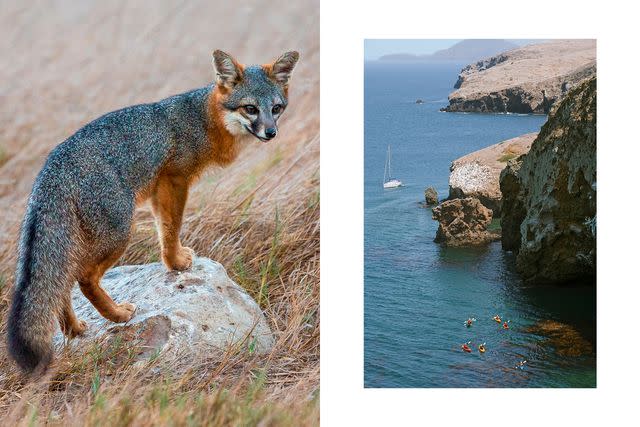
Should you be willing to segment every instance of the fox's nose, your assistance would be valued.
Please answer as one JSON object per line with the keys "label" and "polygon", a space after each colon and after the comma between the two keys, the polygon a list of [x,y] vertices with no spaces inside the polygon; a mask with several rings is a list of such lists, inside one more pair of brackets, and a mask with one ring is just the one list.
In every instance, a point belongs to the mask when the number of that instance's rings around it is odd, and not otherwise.
{"label": "fox's nose", "polygon": [[265,131],[265,135],[267,139],[271,139],[275,137],[277,133],[277,132],[276,128],[267,128]]}

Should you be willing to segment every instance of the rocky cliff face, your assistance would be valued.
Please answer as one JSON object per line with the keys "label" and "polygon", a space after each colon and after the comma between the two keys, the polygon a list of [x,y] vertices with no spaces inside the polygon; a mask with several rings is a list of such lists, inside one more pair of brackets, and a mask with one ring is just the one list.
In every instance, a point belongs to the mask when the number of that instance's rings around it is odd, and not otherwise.
{"label": "rocky cliff face", "polygon": [[502,53],[479,61],[474,64],[468,65],[462,69],[454,86],[455,89],[459,89],[466,80],[475,73],[485,70],[503,62],[507,60],[510,57]]}
{"label": "rocky cliff face", "polygon": [[568,93],[552,112],[527,154],[511,161],[500,176],[500,186],[503,196],[502,227],[502,242],[503,248],[518,252],[516,264],[518,270],[526,281],[559,283],[577,280],[595,281],[596,257],[595,223],[596,219],[596,79],[592,78]]}
{"label": "rocky cliff face", "polygon": [[492,210],[494,216],[500,216],[502,207],[502,195],[499,182],[500,174],[507,164],[508,160],[519,156],[529,151],[532,144],[538,133],[530,133],[498,143],[459,158],[453,161],[450,167],[449,188],[449,199],[472,197],[478,198],[486,207]]}
{"label": "rocky cliff face", "polygon": [[520,184],[519,173],[522,162],[520,157],[510,161],[499,177],[499,185],[503,195],[502,204],[503,210],[501,216],[501,228],[502,234],[501,241],[503,249],[518,252],[520,247],[521,239],[520,226],[526,214],[526,209],[520,196],[521,186]]}
{"label": "rocky cliff face", "polygon": [[551,42],[531,45],[505,52],[463,68],[455,85],[456,90],[449,97],[449,105],[442,110],[452,112],[548,113],[553,105],[559,101],[571,88],[596,75],[596,40],[559,40]]}

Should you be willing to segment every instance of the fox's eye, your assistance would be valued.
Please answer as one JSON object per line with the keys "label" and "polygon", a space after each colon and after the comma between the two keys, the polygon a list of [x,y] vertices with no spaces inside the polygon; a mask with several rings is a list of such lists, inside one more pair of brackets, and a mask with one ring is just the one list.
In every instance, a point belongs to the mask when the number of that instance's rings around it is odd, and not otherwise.
{"label": "fox's eye", "polygon": [[272,107],[272,113],[275,114],[279,114],[282,110],[282,105],[278,104]]}
{"label": "fox's eye", "polygon": [[253,115],[257,114],[258,110],[257,107],[256,107],[252,105],[247,105],[243,107],[247,113],[251,115]]}

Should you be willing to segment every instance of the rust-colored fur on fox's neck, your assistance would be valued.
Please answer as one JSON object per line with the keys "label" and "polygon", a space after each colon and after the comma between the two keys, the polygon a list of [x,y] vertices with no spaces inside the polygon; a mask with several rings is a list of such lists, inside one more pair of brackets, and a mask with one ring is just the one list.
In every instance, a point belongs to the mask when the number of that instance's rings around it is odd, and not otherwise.
{"label": "rust-colored fur on fox's neck", "polygon": [[216,85],[210,94],[208,99],[207,112],[208,123],[207,134],[208,141],[211,146],[211,157],[210,162],[221,166],[225,166],[233,162],[236,158],[238,154],[237,138],[229,132],[225,126],[222,108],[221,107],[221,99],[225,94],[226,88]]}

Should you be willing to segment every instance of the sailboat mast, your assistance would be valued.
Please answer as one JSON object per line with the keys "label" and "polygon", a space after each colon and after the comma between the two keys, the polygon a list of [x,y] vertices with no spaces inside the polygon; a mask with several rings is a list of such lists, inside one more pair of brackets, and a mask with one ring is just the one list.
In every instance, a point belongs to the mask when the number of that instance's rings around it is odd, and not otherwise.
{"label": "sailboat mast", "polygon": [[386,161],[385,164],[385,173],[383,185],[384,188],[395,188],[403,185],[399,180],[393,178],[391,167],[391,156],[390,143],[388,146]]}
{"label": "sailboat mast", "polygon": [[388,152],[388,156],[387,156],[389,160],[389,178],[390,180],[392,176],[391,171],[391,145],[388,145],[387,148]]}
{"label": "sailboat mast", "polygon": [[387,177],[388,159],[388,155],[386,159],[385,158],[384,173],[383,184],[387,182]]}

